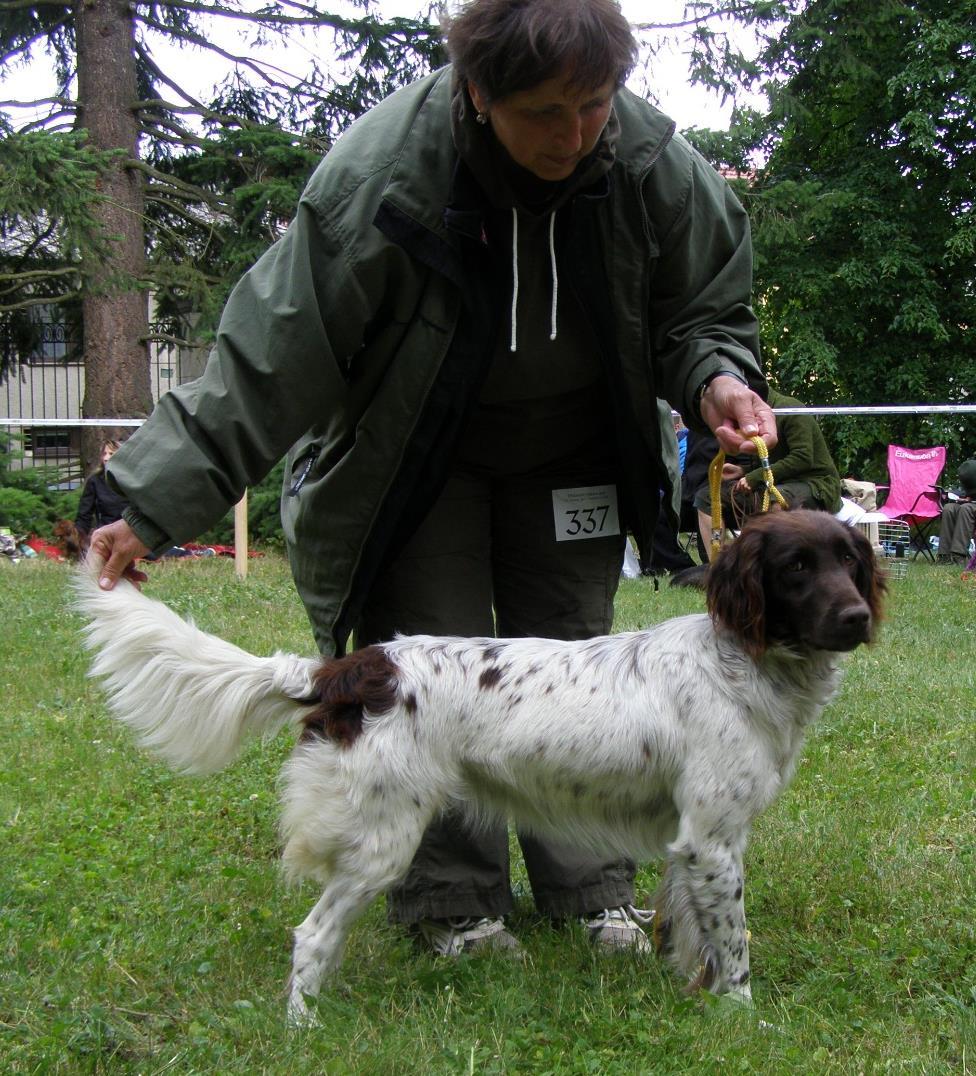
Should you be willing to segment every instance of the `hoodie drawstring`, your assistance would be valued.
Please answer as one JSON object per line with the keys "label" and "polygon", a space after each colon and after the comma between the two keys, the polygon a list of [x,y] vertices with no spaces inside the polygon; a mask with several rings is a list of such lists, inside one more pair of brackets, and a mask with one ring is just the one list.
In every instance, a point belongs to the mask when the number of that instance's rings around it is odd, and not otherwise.
{"label": "hoodie drawstring", "polygon": [[[517,210],[513,205],[512,210],[512,263],[513,283],[512,290],[510,351],[514,353],[517,349],[517,307],[519,287],[518,244],[518,217]],[[549,245],[551,280],[550,340],[554,342],[557,338],[558,285],[558,274],[555,247],[555,211],[549,217]]]}
{"label": "hoodie drawstring", "polygon": [[555,211],[550,216],[549,243],[551,270],[551,311],[550,340],[555,341],[557,337],[558,274],[557,270],[554,238],[555,228]]}
{"label": "hoodie drawstring", "polygon": [[513,205],[512,210],[512,234],[513,282],[511,312],[511,326],[510,351],[514,353],[517,349],[517,304],[519,285],[518,260],[518,221],[517,210]]}

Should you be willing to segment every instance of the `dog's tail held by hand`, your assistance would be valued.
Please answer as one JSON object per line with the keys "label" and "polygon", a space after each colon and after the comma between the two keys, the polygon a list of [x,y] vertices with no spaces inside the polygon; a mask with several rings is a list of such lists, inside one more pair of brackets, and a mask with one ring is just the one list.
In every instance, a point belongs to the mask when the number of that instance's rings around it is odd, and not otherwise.
{"label": "dog's tail held by hand", "polygon": [[141,744],[181,772],[200,774],[218,771],[233,762],[247,740],[256,735],[272,736],[288,724],[298,724],[307,711],[313,674],[320,661],[281,654],[262,659],[199,629],[123,579],[111,590],[102,590],[97,583],[97,565],[86,564],[75,575],[75,608],[89,621],[84,629],[86,646],[95,653],[90,675],[103,679],[112,715],[135,732]]}

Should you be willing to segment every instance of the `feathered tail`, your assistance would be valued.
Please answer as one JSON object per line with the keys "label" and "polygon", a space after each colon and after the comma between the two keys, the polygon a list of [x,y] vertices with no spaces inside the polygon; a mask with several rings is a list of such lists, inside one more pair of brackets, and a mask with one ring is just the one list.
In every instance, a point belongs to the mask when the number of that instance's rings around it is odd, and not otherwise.
{"label": "feathered tail", "polygon": [[199,774],[213,772],[230,764],[250,736],[275,734],[286,724],[298,722],[307,708],[299,700],[309,695],[318,660],[281,654],[261,659],[186,622],[163,604],[144,595],[124,579],[108,592],[96,583],[98,565],[85,565],[75,574],[76,607],[89,621],[85,628],[86,646],[95,652],[90,675],[104,679],[112,715],[137,733],[141,745],[161,756],[176,770]]}

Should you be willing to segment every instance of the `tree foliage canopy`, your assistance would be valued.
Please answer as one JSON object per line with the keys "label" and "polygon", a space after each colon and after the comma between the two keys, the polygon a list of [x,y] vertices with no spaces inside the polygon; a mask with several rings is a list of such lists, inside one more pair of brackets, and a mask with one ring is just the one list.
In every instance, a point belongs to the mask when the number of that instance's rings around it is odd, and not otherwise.
{"label": "tree foliage canopy", "polygon": [[[741,172],[740,191],[753,219],[756,254],[756,298],[769,374],[783,389],[809,403],[972,402],[975,383],[976,259],[976,71],[973,36],[976,0],[689,0],[685,18],[668,27],[647,23],[647,34],[681,36],[690,51],[692,77],[736,98],[745,89],[766,95],[767,108],[737,108],[729,131],[693,130],[687,134],[711,161]],[[198,336],[214,324],[229,286],[281,231],[312,168],[345,125],[389,92],[445,59],[432,11],[412,19],[384,19],[375,0],[347,0],[345,15],[334,10],[343,0],[270,0],[258,7],[243,0],[136,0],[138,101],[132,103],[143,131],[137,167],[145,178],[147,274],[167,336],[178,336],[192,310]],[[16,128],[0,102],[0,334],[12,354],[31,336],[31,305],[77,296],[84,286],[82,267],[105,240],[91,224],[100,175],[114,163],[113,155],[94,151],[77,129],[75,10],[73,4],[0,0],[0,61],[10,66],[50,56],[59,83],[41,118]],[[949,444],[952,456],[976,455],[973,421],[855,420],[830,423],[827,431],[841,467],[865,474],[889,441]],[[228,72],[204,98],[196,96],[168,69],[157,47],[162,38],[220,59]],[[258,44],[304,30],[315,33],[317,59],[296,79],[260,59]],[[213,32],[226,24],[241,28],[238,39]],[[756,35],[758,51],[742,47],[743,35]]]}
{"label": "tree foliage canopy", "polygon": [[[309,173],[344,126],[403,82],[410,80],[442,60],[439,32],[429,17],[382,19],[371,0],[350,0],[351,15],[332,12],[318,0],[275,0],[257,7],[242,0],[169,0],[134,4],[139,101],[133,101],[142,134],[139,160],[129,162],[145,175],[147,279],[139,283],[153,291],[157,318],[165,335],[176,338],[187,327],[181,317],[192,310],[197,335],[211,327],[233,280],[281,233]],[[29,311],[59,298],[67,305],[83,290],[83,264],[103,243],[91,213],[100,175],[111,159],[93,150],[77,128],[75,12],[72,4],[5,0],[0,3],[0,62],[11,67],[50,59],[56,72],[57,92],[41,103],[44,115],[14,129],[12,102],[0,102],[0,338],[10,342],[2,362],[27,351],[38,324]],[[204,99],[185,86],[156,54],[163,38],[225,74]],[[259,45],[303,30],[314,35],[317,56],[304,72],[289,73],[260,58]],[[229,46],[217,30],[228,24],[240,30]]]}
{"label": "tree foliage canopy", "polygon": [[[756,63],[737,67],[740,82],[764,88],[771,106],[765,115],[741,112],[728,135],[698,135],[701,148],[740,168],[757,155],[763,162],[744,195],[754,222],[757,303],[770,375],[789,392],[810,404],[974,402],[976,301],[974,193],[976,187],[976,61],[974,0],[811,0],[801,3],[739,5],[741,17],[767,32]],[[976,433],[972,420],[885,419],[869,422],[859,418],[834,424],[832,440],[842,467],[877,471],[877,455],[889,440],[919,444],[948,443],[954,458],[976,455]]]}

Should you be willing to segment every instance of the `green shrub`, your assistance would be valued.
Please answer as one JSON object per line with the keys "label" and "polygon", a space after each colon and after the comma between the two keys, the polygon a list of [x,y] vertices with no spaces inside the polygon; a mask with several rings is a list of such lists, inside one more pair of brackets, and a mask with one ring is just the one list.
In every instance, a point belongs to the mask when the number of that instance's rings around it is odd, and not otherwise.
{"label": "green shrub", "polygon": [[[284,541],[280,518],[280,501],[285,461],[280,461],[262,482],[248,491],[248,545],[257,545],[271,549],[283,549]],[[205,545],[230,545],[234,543],[234,523],[232,511],[217,525],[198,537],[196,541]]]}
{"label": "green shrub", "polygon": [[9,487],[0,487],[0,526],[8,527],[16,536],[22,536],[29,533],[47,529],[48,509],[41,498],[27,491]]}
{"label": "green shrub", "polygon": [[0,449],[0,525],[8,527],[17,534],[35,533],[48,538],[54,524],[60,519],[75,519],[80,495],[80,490],[66,491],[57,487],[64,477],[57,467],[26,467],[22,469],[11,469],[11,461],[20,455],[17,449]]}

